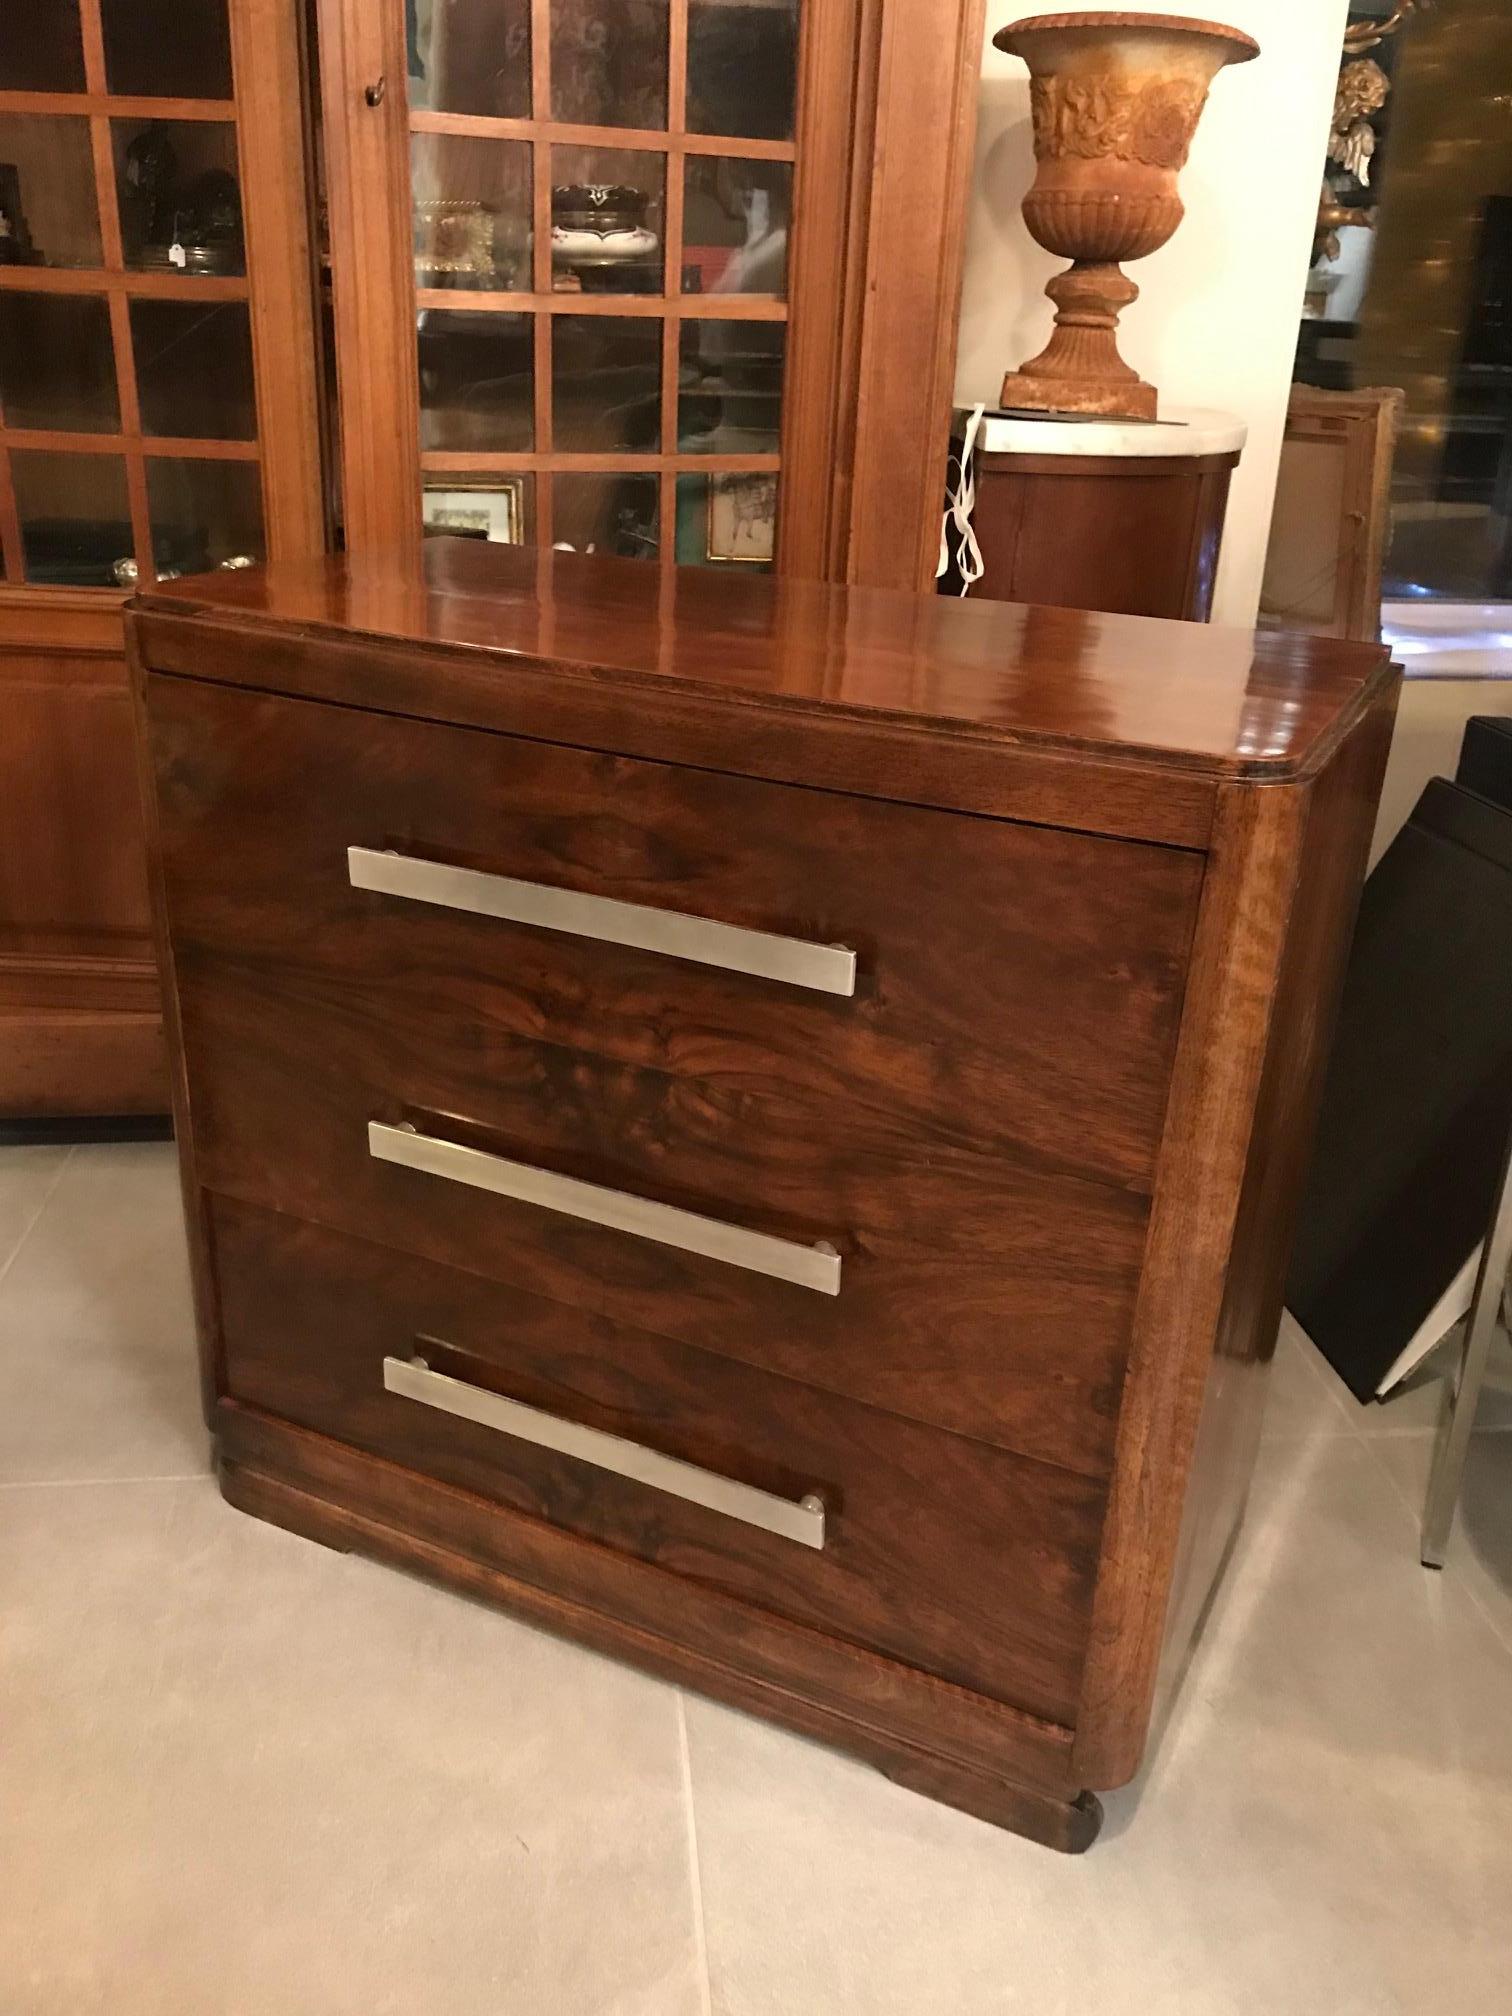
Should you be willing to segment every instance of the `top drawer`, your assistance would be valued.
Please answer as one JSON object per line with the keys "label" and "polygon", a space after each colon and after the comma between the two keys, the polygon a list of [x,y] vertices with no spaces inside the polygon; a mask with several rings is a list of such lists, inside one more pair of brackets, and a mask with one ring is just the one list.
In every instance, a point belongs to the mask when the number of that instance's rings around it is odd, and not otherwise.
{"label": "top drawer", "polygon": [[[151,708],[163,817],[164,869],[175,943],[366,990],[396,1015],[463,1017],[494,1041],[545,1042],[740,1105],[752,1129],[798,1104],[845,1127],[852,1151],[912,1129],[945,1156],[968,1144],[1027,1166],[1147,1193],[1158,1142],[1201,868],[1197,855],[737,778],[154,677]],[[561,893],[691,920],[672,928],[710,963],[599,939],[591,906],[562,931],[352,887],[349,854],[362,849],[361,880],[440,863]],[[814,990],[845,979],[841,946],[856,956],[853,995]],[[772,952],[793,971],[770,979],[742,967]],[[463,900],[488,888],[476,872],[460,877]],[[547,1070],[553,1098],[571,1097],[564,1073]]]}

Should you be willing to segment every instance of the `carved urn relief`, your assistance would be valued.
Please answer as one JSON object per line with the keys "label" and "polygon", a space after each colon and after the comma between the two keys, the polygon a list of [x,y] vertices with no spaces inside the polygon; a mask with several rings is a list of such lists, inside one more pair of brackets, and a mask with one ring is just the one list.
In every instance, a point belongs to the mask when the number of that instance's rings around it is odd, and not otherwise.
{"label": "carved urn relief", "polygon": [[1037,177],[1022,207],[1030,232],[1044,249],[1075,262],[1045,289],[1057,308],[1055,332],[1045,352],[1005,378],[1001,404],[1006,408],[1155,419],[1159,395],[1119,357],[1116,336],[1119,313],[1138,298],[1139,290],[1121,271],[1119,262],[1145,257],[1167,243],[1184,216],[1177,183],[1215,75],[1224,65],[1251,60],[1260,50],[1250,36],[1218,24],[1146,13],[1094,12],[1040,16],[1014,23],[993,37],[996,46],[1023,59],[1030,71]]}

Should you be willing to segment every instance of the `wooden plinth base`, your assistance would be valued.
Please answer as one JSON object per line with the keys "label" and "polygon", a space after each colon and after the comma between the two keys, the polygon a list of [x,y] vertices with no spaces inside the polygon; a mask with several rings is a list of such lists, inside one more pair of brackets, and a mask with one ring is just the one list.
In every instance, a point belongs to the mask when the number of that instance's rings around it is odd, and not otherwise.
{"label": "wooden plinth base", "polygon": [[1116,348],[1119,313],[1137,299],[1139,291],[1115,263],[1079,262],[1050,281],[1045,290],[1058,309],[1051,341],[1039,356],[1005,378],[1000,401],[1002,408],[1154,421],[1158,413],[1158,393],[1124,362]]}
{"label": "wooden plinth base", "polygon": [[901,1785],[1063,1853],[1083,1853],[1098,1835],[1102,1817],[1100,1804],[1091,1793],[1065,1795],[1020,1784],[808,1699],[684,1645],[513,1576],[460,1550],[401,1530],[370,1514],[338,1503],[231,1456],[221,1443],[218,1466],[223,1495],[237,1509],[344,1552],[356,1552],[417,1572],[659,1675],[862,1758]]}
{"label": "wooden plinth base", "polygon": [[1158,418],[1158,389],[1141,380],[1091,381],[1084,378],[1056,378],[1019,372],[1006,375],[999,400],[1002,409],[1086,417],[1086,416],[1153,421]]}

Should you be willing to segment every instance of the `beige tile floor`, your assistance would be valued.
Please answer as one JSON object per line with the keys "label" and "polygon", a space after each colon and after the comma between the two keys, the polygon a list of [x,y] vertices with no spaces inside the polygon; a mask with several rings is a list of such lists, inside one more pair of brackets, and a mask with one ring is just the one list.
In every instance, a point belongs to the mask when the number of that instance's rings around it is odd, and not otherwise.
{"label": "beige tile floor", "polygon": [[1436,1399],[1431,1379],[1386,1408],[1359,1411],[1296,1334],[1284,1336],[1249,1525],[1172,1725],[1140,1787],[1109,1800],[1109,1823],[1090,1857],[1069,1862],[899,1790],[863,1768],[388,1570],[329,1552],[233,1513],[215,1493],[198,1416],[185,1268],[169,1149],[0,1150],[0,2016],[819,2016],[1167,2016],[1453,2016],[1512,2008],[1512,1352],[1500,1360],[1448,1570],[1434,1577],[1416,1565],[1416,1526]]}

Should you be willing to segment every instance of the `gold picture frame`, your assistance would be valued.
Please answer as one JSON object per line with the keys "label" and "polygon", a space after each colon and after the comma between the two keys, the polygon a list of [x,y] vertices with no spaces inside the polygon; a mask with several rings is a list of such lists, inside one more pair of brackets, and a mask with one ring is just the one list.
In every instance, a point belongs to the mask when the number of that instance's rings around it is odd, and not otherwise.
{"label": "gold picture frame", "polygon": [[771,567],[774,559],[777,500],[776,472],[713,474],[708,479],[706,558],[710,564],[743,564]]}
{"label": "gold picture frame", "polygon": [[448,534],[513,545],[525,543],[524,477],[496,474],[447,477],[424,490],[422,512],[424,528],[429,535]]}

